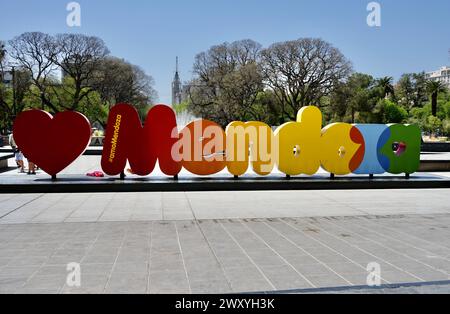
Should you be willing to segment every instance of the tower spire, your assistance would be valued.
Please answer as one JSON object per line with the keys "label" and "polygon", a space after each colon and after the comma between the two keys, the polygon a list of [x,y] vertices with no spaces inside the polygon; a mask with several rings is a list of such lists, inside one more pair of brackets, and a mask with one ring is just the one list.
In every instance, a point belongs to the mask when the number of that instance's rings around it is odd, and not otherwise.
{"label": "tower spire", "polygon": [[176,70],[174,78],[172,84],[172,105],[176,105],[181,103],[182,101],[182,85],[181,80],[179,74],[179,59],[177,55],[176,60]]}

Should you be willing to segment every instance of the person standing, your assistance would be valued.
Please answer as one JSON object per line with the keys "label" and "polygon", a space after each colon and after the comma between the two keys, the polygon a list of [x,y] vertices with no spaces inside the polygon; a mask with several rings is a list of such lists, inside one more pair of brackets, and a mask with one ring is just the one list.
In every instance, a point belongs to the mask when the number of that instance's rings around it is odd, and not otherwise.
{"label": "person standing", "polygon": [[35,163],[31,161],[27,158],[28,162],[28,175],[36,175],[36,167]]}
{"label": "person standing", "polygon": [[17,146],[17,145],[14,139],[13,134],[10,134],[9,139],[9,143],[13,150],[15,155],[15,160],[18,167],[20,173],[25,173],[24,161],[24,157],[22,153]]}

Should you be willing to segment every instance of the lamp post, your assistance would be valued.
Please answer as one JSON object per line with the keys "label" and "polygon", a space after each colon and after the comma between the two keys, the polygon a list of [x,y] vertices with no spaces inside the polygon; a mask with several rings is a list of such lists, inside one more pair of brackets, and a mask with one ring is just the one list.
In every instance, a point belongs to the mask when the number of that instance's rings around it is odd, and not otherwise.
{"label": "lamp post", "polygon": [[12,121],[13,123],[16,118],[18,113],[17,110],[17,67],[19,66],[18,64],[14,62],[10,62],[9,65],[9,66],[11,70],[12,82],[13,100],[13,112]]}
{"label": "lamp post", "polygon": [[17,115],[16,97],[16,73],[14,64],[11,68],[12,80],[13,98],[13,121],[14,121]]}

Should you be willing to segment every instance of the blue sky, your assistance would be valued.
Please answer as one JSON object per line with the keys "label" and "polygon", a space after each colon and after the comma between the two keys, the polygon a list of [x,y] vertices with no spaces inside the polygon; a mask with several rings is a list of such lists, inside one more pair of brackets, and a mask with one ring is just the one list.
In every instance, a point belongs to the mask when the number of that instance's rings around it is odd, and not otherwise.
{"label": "blue sky", "polygon": [[436,69],[441,66],[449,64],[450,34],[450,0],[380,0],[382,11],[382,28],[370,28],[366,23],[368,0],[208,0],[78,0],[82,8],[81,27],[69,28],[66,23],[68,0],[0,0],[0,40],[7,40],[26,31],[40,31],[50,33],[76,32],[99,36],[104,39],[113,54],[140,66],[154,77],[161,102],[170,103],[170,85],[174,72],[176,55],[180,57],[180,70],[183,81],[191,78],[194,55],[216,44],[248,38],[255,40],[266,46],[275,42],[306,37],[320,37],[330,42],[341,50],[353,63],[355,70],[378,76],[393,76],[397,79],[402,73]]}

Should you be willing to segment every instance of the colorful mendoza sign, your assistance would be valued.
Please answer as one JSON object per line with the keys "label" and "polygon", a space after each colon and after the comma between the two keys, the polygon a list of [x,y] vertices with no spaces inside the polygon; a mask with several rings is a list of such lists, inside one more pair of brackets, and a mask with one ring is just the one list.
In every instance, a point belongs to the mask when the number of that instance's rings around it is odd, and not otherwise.
{"label": "colorful mendoza sign", "polygon": [[[255,173],[262,176],[269,175],[275,167],[284,174],[291,176],[303,174],[314,175],[321,168],[334,175],[361,174],[381,174],[386,172],[394,174],[412,174],[418,170],[420,163],[421,131],[416,125],[376,125],[337,123],[322,127],[322,115],[319,109],[313,106],[305,107],[300,110],[296,122],[289,122],[272,131],[271,127],[261,122],[233,122],[224,130],[214,122],[206,120],[197,120],[178,131],[174,110],[164,105],[156,105],[150,110],[143,126],[134,107],[127,104],[118,104],[110,110],[103,150],[102,169],[107,174],[113,176],[123,173],[128,162],[134,174],[144,176],[152,174],[158,161],[161,171],[168,176],[177,176],[183,167],[194,175],[205,176],[218,173],[226,168],[232,176],[245,175],[250,165]],[[26,156],[50,175],[55,176],[83,153],[89,143],[91,125],[81,113],[70,112],[60,113],[54,117],[42,111],[33,110],[22,113],[15,122],[14,133],[16,141]]]}

